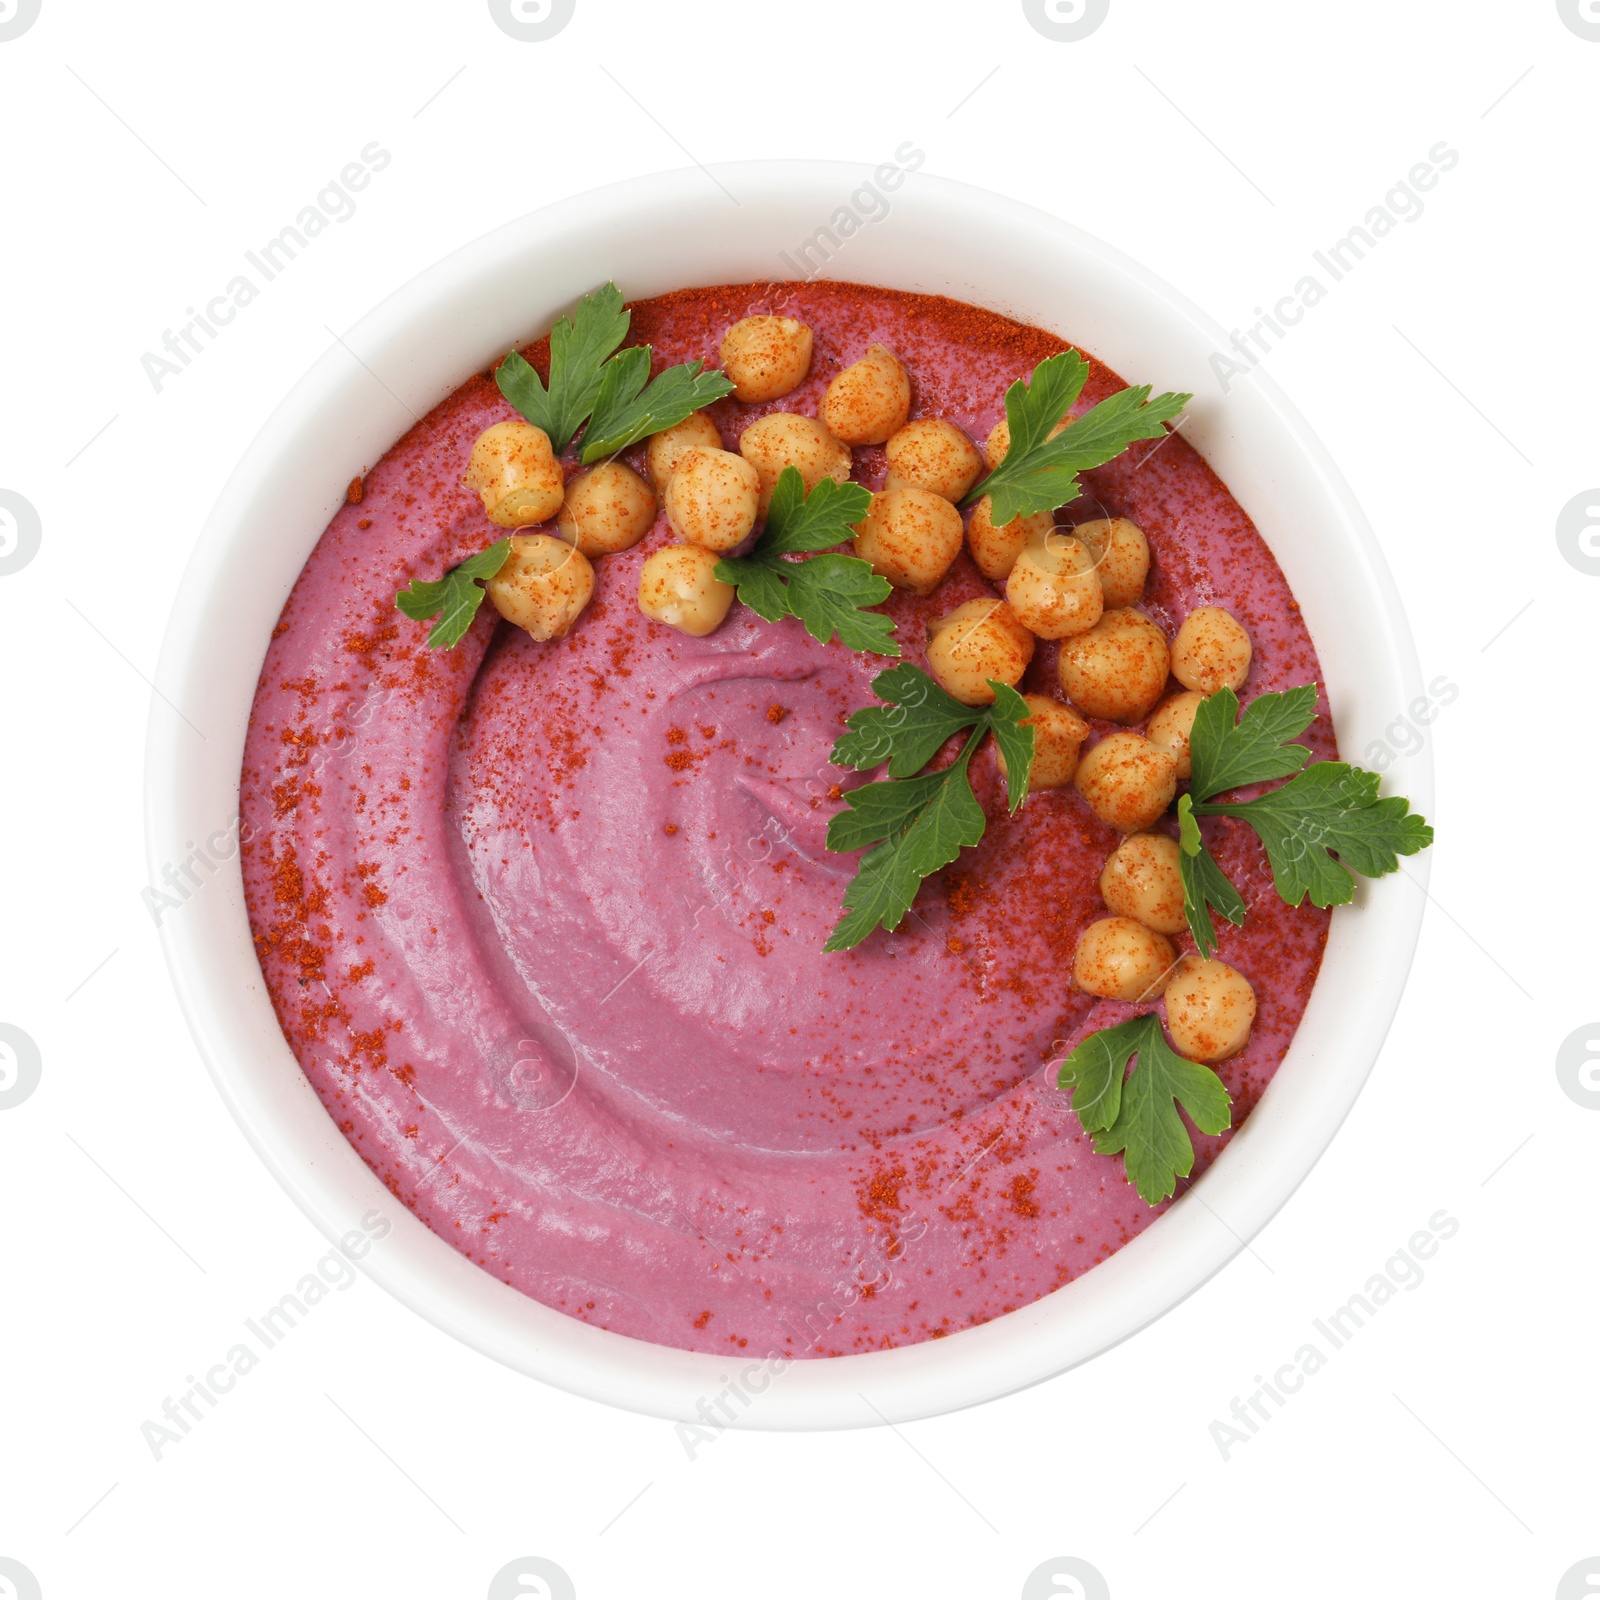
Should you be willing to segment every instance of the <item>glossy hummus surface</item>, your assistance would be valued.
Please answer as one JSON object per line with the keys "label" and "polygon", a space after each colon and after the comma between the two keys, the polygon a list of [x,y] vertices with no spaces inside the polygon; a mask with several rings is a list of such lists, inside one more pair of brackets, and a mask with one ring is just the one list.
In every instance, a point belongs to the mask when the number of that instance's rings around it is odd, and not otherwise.
{"label": "glossy hummus surface", "polygon": [[[244,757],[245,885],[261,962],[285,1033],[331,1116],[390,1191],[466,1256],[527,1295],[598,1326],[685,1349],[827,1356],[938,1338],[1031,1302],[1099,1263],[1158,1216],[1125,1181],[1120,1158],[1093,1154],[1052,1064],[1083,1034],[1133,1012],[1070,989],[1077,935],[1104,912],[1096,880],[1117,840],[1072,789],[1036,793],[1007,821],[992,747],[974,761],[974,786],[991,819],[984,842],[927,885],[903,927],[842,954],[822,953],[856,860],[823,848],[841,788],[864,780],[828,763],[829,748],[885,663],[735,608],[718,632],[696,641],[646,619],[636,605],[640,563],[671,538],[664,516],[634,550],[597,559],[595,599],[564,640],[540,644],[483,610],[457,649],[434,652],[392,599],[411,577],[432,577],[501,536],[460,480],[475,436],[512,413],[488,376],[477,376],[416,425],[370,472],[320,540],[287,603],[263,667]],[[726,326],[757,310],[801,317],[817,336],[812,374],[800,390],[766,406],[720,401],[710,411],[730,449],[753,418],[774,409],[814,414],[829,377],[881,340],[913,373],[913,416],[948,417],[980,442],[1002,414],[1004,388],[1064,345],[1052,336],[948,300],[821,283],[695,289],[636,305],[630,341],[652,343],[657,367],[697,357],[714,366]],[[1154,560],[1142,608],[1170,634],[1193,606],[1223,604],[1249,628],[1256,654],[1241,698],[1320,679],[1294,597],[1248,518],[1181,436],[1140,444],[1085,479],[1086,495],[1057,520],[1125,514],[1146,530]],[[1219,953],[1254,984],[1260,1014],[1247,1051],[1219,1069],[1243,1119],[1283,1058],[1321,960],[1327,914],[1278,901],[1253,834],[1227,819],[1205,824],[1215,854],[1251,904],[1244,928],[1224,928]],[[905,658],[921,665],[925,622],[992,588],[963,555],[933,597],[890,600]],[[1055,692],[1055,646],[1042,642],[1023,688]],[[856,450],[856,477],[881,486],[883,450]],[[1123,383],[1097,363],[1080,411]],[[1307,737],[1317,757],[1335,753],[1322,718]],[[1200,1171],[1225,1141],[1196,1136]]]}

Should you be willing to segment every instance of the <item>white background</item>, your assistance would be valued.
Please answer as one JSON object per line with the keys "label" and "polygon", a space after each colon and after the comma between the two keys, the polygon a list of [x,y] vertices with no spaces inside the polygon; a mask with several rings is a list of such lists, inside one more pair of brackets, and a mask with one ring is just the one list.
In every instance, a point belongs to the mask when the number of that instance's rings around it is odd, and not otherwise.
{"label": "white background", "polygon": [[[1560,1090],[1559,1043],[1595,1017],[1593,640],[1600,581],[1561,559],[1553,530],[1561,507],[1596,481],[1593,116],[1600,55],[1544,0],[1285,6],[1281,0],[1119,0],[1090,39],[1047,42],[1015,4],[585,0],[558,38],[518,44],[476,4],[125,5],[47,0],[35,26],[0,47],[5,246],[0,252],[0,486],[27,496],[44,525],[38,558],[0,581],[7,913],[0,921],[0,1021],[27,1030],[44,1061],[38,1091],[0,1116],[0,1556],[25,1564],[45,1596],[484,1596],[496,1571],[529,1553],[560,1563],[580,1596],[1014,1595],[1047,1557],[1092,1561],[1116,1596],[1552,1595],[1572,1564],[1600,1553],[1593,1328],[1600,1309],[1591,1226],[1600,1116]],[[1408,603],[1424,671],[1460,689],[1428,729],[1440,780],[1432,895],[1406,1001],[1369,1086],[1326,1158],[1252,1248],[1161,1323],[1087,1366],[1017,1397],[894,1431],[722,1438],[689,1461],[670,1424],[613,1412],[514,1375],[449,1340],[364,1281],[328,1300],[159,1463],[139,1430],[326,1249],[250,1152],[211,1088],[177,1012],[145,909],[139,785],[149,685],[171,596],[207,508],[259,423],[332,338],[425,265],[511,216],[613,179],[697,161],[802,155],[882,162],[908,138],[928,152],[927,170],[991,187],[1067,217],[1151,266],[1231,328],[1283,294],[1441,139],[1461,162],[1269,358],[1269,368],[1328,443],[1372,519]],[[160,394],[139,362],[373,139],[394,153],[349,220],[331,227]],[[1399,1296],[1228,1461],[1208,1430],[1442,1207],[1461,1223],[1416,1288]]]}

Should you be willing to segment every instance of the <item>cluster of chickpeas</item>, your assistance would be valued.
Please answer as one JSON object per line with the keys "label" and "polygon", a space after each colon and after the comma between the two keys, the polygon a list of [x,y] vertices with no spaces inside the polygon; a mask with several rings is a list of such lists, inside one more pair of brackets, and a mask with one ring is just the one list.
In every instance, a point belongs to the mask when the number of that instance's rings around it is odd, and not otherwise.
{"label": "cluster of chickpeas", "polygon": [[[1059,641],[1057,678],[1064,698],[1026,694],[1036,746],[1030,789],[1075,787],[1102,822],[1126,835],[1101,875],[1101,891],[1112,914],[1084,931],[1075,959],[1074,980],[1084,992],[1132,1002],[1165,996],[1170,1032],[1183,1055],[1218,1062],[1244,1048],[1256,1006],[1249,982],[1225,963],[1177,956],[1168,936],[1185,927],[1177,843],[1151,830],[1190,771],[1189,735],[1202,698],[1244,684],[1253,651],[1248,633],[1228,611],[1210,605],[1190,612],[1171,641],[1139,607],[1150,566],[1149,542],[1134,521],[1116,516],[1062,529],[1046,511],[996,525],[989,496],[981,497],[964,525],[959,506],[985,470],[997,468],[1010,447],[1009,425],[1002,418],[980,450],[962,430],[944,418],[910,420],[911,378],[892,351],[876,343],[830,381],[817,417],[775,411],[750,424],[729,452],[712,420],[698,412],[648,441],[647,480],[616,460],[582,471],[567,484],[545,433],[520,419],[495,424],[477,439],[465,479],[497,526],[522,529],[556,518],[556,534],[516,534],[508,561],[487,589],[498,613],[541,640],[563,636],[593,595],[592,558],[629,549],[646,535],[662,505],[677,541],[647,557],[640,572],[639,605],[644,614],[693,637],[708,635],[726,618],[736,591],[714,575],[718,561],[745,541],[766,513],[780,472],[794,466],[808,492],[824,479],[850,480],[853,446],[884,445],[888,474],[853,536],[854,553],[894,586],[924,597],[936,589],[964,547],[1001,595],[967,601],[929,625],[928,670],[947,692],[969,706],[993,703],[990,681],[1019,684],[1041,639]],[[762,313],[736,321],[721,341],[720,358],[737,400],[763,404],[793,392],[811,372],[813,331],[798,319]],[[1091,730],[1086,716],[1124,725],[1083,752]],[[1164,700],[1169,675],[1184,687]]]}
{"label": "cluster of chickpeas", "polygon": [[476,439],[462,483],[478,492],[489,520],[499,527],[520,530],[555,520],[557,533],[513,533],[507,560],[486,586],[490,601],[501,616],[542,642],[563,637],[590,601],[595,585],[591,559],[631,548],[645,536],[657,515],[657,498],[650,485],[620,461],[609,461],[577,473],[568,484],[547,434],[529,421],[513,419],[492,425]]}
{"label": "cluster of chickpeas", "polygon": [[[798,469],[808,492],[825,477],[847,482],[852,468],[851,444],[882,443],[909,411],[910,381],[889,350],[874,344],[865,358],[839,374],[828,388],[820,420],[796,414],[770,413],[743,431],[737,452],[725,450],[715,423],[699,412],[648,440],[647,480],[616,459],[585,470],[567,483],[545,432],[520,418],[492,425],[475,442],[463,484],[479,492],[487,515],[497,526],[523,530],[556,518],[556,533],[514,533],[508,560],[486,590],[501,616],[543,641],[564,636],[590,600],[595,583],[591,559],[631,548],[645,536],[663,506],[677,542],[650,555],[640,570],[639,606],[645,614],[688,635],[702,637],[722,624],[736,590],[714,576],[718,561],[744,541],[766,513],[779,475],[787,465]],[[753,404],[779,398],[801,385],[810,371],[813,343],[811,328],[792,318],[760,314],[742,319],[726,332],[719,353],[736,398]],[[879,433],[876,419],[885,401],[898,408],[898,421]]]}
{"label": "cluster of chickpeas", "polygon": [[1081,935],[1074,959],[1073,981],[1080,990],[1104,998],[1147,1004],[1164,997],[1169,1031],[1179,1054],[1197,1061],[1217,1063],[1236,1055],[1247,1044],[1256,1013],[1255,993],[1247,979],[1227,963],[1190,954],[1178,956],[1169,936],[1182,932],[1186,925],[1179,844],[1164,833],[1140,832],[1127,835],[1106,862],[1100,877],[1100,892],[1112,915],[1093,922]]}

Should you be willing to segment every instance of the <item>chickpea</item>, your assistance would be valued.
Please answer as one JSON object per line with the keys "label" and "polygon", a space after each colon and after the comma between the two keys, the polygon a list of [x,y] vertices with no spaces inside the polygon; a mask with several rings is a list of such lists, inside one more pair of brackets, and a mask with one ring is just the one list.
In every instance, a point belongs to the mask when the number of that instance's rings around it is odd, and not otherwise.
{"label": "chickpea", "polygon": [[1172,645],[1171,669],[1174,676],[1188,689],[1207,695],[1225,688],[1238,690],[1247,678],[1252,656],[1252,645],[1247,631],[1230,613],[1218,607],[1205,606],[1192,611],[1181,624]]}
{"label": "chickpea", "polygon": [[557,516],[557,535],[589,557],[621,552],[638,543],[650,529],[657,512],[657,498],[648,484],[621,462],[611,461],[577,474],[567,487],[564,502]]}
{"label": "chickpea", "polygon": [[958,503],[976,481],[982,467],[982,458],[965,433],[946,420],[928,418],[907,423],[890,437],[886,446],[887,470],[886,487],[907,486],[923,488]]}
{"label": "chickpea", "polygon": [[477,436],[462,483],[479,494],[490,521],[499,527],[518,528],[546,522],[559,510],[564,492],[563,472],[544,431],[522,419],[510,419],[493,425]]}
{"label": "chickpea", "polygon": [[1161,697],[1169,673],[1169,650],[1164,634],[1151,620],[1133,609],[1106,610],[1094,626],[1062,644],[1057,667],[1061,685],[1068,698],[1085,714],[1129,725],[1143,720]]}
{"label": "chickpea", "polygon": [[948,500],[925,489],[899,486],[873,495],[867,517],[855,526],[854,555],[871,563],[873,571],[897,587],[925,596],[937,586],[961,550],[963,534],[960,514]]}
{"label": "chickpea", "polygon": [[489,600],[504,619],[525,630],[536,640],[546,641],[563,637],[591,598],[594,586],[594,570],[585,555],[571,544],[548,534],[512,536],[510,553],[498,573],[486,585]]}
{"label": "chickpea", "polygon": [[1162,934],[1179,934],[1188,926],[1184,912],[1185,895],[1180,870],[1180,849],[1177,842],[1163,833],[1135,833],[1126,837],[1105,863],[1099,882],[1100,892],[1110,910]]}
{"label": "chickpea", "polygon": [[1028,541],[1005,582],[1005,597],[1020,621],[1040,638],[1061,639],[1087,631],[1100,619],[1103,604],[1100,584],[1092,554],[1079,540],[1069,534],[1052,530]]}
{"label": "chickpea", "polygon": [[694,449],[681,456],[666,488],[664,498],[669,524],[680,539],[718,553],[730,552],[748,536],[756,522],[760,486],[757,470],[739,455],[719,449]]}
{"label": "chickpea", "polygon": [[1009,420],[1007,416],[1002,415],[990,432],[986,439],[983,451],[986,465],[990,471],[995,470],[1004,459],[1009,450],[1010,438]]}
{"label": "chickpea", "polygon": [[1252,986],[1244,976],[1226,963],[1186,955],[1178,964],[1166,991],[1167,1026],[1176,1049],[1187,1059],[1217,1064],[1238,1054],[1248,1042],[1257,1007]]}
{"label": "chickpea", "polygon": [[[989,470],[993,471],[1003,461],[1009,450],[1010,442],[1009,418],[1003,414],[989,434],[984,447],[984,458]],[[1070,424],[1071,418],[1064,418],[1052,428],[1048,437],[1055,438]]]}
{"label": "chickpea", "polygon": [[1048,534],[1054,525],[1051,513],[1043,512],[1017,518],[997,528],[991,521],[991,499],[985,495],[975,505],[967,529],[967,542],[974,561],[982,573],[995,583],[1008,576],[1022,550],[1031,540]]}
{"label": "chickpea", "polygon": [[645,559],[640,572],[639,605],[643,614],[693,637],[702,637],[714,631],[726,617],[735,596],[735,588],[714,576],[719,557],[712,551],[698,545],[679,544],[658,549]]}
{"label": "chickpea", "polygon": [[681,422],[650,437],[647,448],[647,469],[651,483],[658,495],[664,493],[666,485],[680,458],[691,448],[723,449],[722,437],[715,424],[703,410],[693,413]]}
{"label": "chickpea", "polygon": [[829,384],[820,409],[820,420],[835,437],[850,445],[883,444],[905,424],[911,403],[910,378],[896,356],[882,344],[871,344],[863,358],[840,371]]}
{"label": "chickpea", "polygon": [[1094,553],[1106,608],[1127,608],[1135,605],[1142,597],[1150,565],[1149,544],[1141,529],[1131,519],[1118,518],[1096,520],[1079,525],[1071,531]]}
{"label": "chickpea", "polygon": [[950,695],[967,705],[992,705],[995,696],[987,680],[996,680],[1013,686],[1020,680],[1034,653],[1035,638],[1017,622],[1006,603],[997,599],[976,599],[960,606],[931,625],[927,648],[928,671]]}
{"label": "chickpea", "polygon": [[[1029,791],[1064,787],[1071,782],[1078,765],[1080,749],[1090,732],[1089,725],[1070,707],[1047,696],[1029,693],[1022,696],[1032,712],[1022,723],[1035,729],[1035,751],[1029,782]],[[1001,775],[1009,773],[1004,755],[997,746],[996,752]]]}
{"label": "chickpea", "polygon": [[849,448],[834,437],[815,419],[791,413],[771,413],[746,427],[739,440],[739,453],[757,470],[760,486],[759,515],[765,517],[776,482],[784,467],[793,465],[800,473],[808,492],[828,476],[841,483],[848,481],[853,464]]}
{"label": "chickpea", "polygon": [[1075,786],[1101,822],[1123,833],[1136,833],[1150,828],[1164,813],[1176,793],[1176,764],[1171,756],[1137,733],[1119,731],[1101,740],[1081,757],[1074,779]]}
{"label": "chickpea", "polygon": [[1161,705],[1150,719],[1146,735],[1152,742],[1172,755],[1177,763],[1178,778],[1187,780],[1191,775],[1190,735],[1196,712],[1204,696],[1187,690],[1173,696]]}
{"label": "chickpea", "polygon": [[810,369],[813,349],[813,332],[807,325],[789,317],[762,314],[745,317],[729,328],[718,347],[724,372],[734,385],[733,397],[748,404],[772,400],[790,393],[804,381]]}
{"label": "chickpea", "polygon": [[1135,920],[1117,916],[1094,921],[1081,935],[1074,958],[1073,977],[1078,989],[1096,996],[1128,1002],[1150,1001],[1160,996],[1165,989],[1177,957],[1169,940]]}

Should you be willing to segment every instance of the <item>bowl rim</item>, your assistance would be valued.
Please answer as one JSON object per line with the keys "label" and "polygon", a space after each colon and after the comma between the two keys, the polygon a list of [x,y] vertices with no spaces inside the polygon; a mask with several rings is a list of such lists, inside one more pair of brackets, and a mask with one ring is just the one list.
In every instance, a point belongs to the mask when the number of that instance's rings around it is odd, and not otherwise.
{"label": "bowl rim", "polygon": [[[687,1424],[708,1440],[726,1428],[805,1429],[880,1425],[943,1413],[1028,1387],[1109,1349],[1179,1304],[1238,1254],[1289,1199],[1333,1138],[1374,1065],[1406,981],[1422,919],[1429,857],[1408,869],[1418,895],[1394,877],[1362,886],[1356,904],[1335,915],[1322,971],[1288,1058],[1222,1156],[1154,1224],[1104,1262],[1041,1300],[944,1339],[854,1356],[744,1362],[730,1389],[730,1360],[653,1344],[596,1328],[523,1296],[470,1263],[399,1204],[338,1131],[280,1033],[257,966],[253,980],[238,959],[243,899],[236,850],[213,868],[222,882],[185,896],[182,913],[158,916],[163,952],[184,1016],[215,1086],[256,1153],[306,1215],[337,1245],[377,1209],[391,1225],[358,1264],[376,1282],[435,1325],[511,1368],[586,1397]],[[478,304],[509,270],[591,255],[608,231],[652,217],[704,218],[711,182],[750,201],[748,215],[713,222],[758,236],[861,183],[872,165],[793,159],[683,168],[624,180],[542,207],[468,243],[389,294],[296,382],[247,447],[201,532],[176,595],[161,652],[146,741],[146,849],[152,887],[214,816],[200,798],[224,793],[231,751],[235,826],[244,723],[227,697],[248,643],[251,696],[265,646],[256,634],[230,635],[221,619],[252,582],[288,587],[257,525],[294,463],[308,458],[319,417],[354,402],[350,357],[395,400],[393,442],[416,410],[380,376],[451,307],[463,322],[461,344],[505,348],[504,329]],[[1275,383],[1258,368],[1204,427],[1218,450],[1257,434],[1278,440],[1270,465],[1337,538],[1328,560],[1372,612],[1350,623],[1363,639],[1359,724],[1374,728],[1372,705],[1390,716],[1422,693],[1420,668],[1399,596],[1368,523],[1330,456]],[[911,171],[897,186],[896,209],[916,227],[962,227],[1055,253],[1156,321],[1189,351],[1230,349],[1227,334],[1181,294],[1112,247],[1038,208],[951,180]],[[1432,804],[1431,750],[1425,747],[1392,768],[1420,810]],[[199,750],[182,709],[207,703],[230,735]],[[1339,1005],[1318,1003],[1336,943],[1352,981],[1341,981]],[[322,532],[343,483],[305,490],[327,508],[304,549]],[[463,359],[457,383],[484,363]]]}

